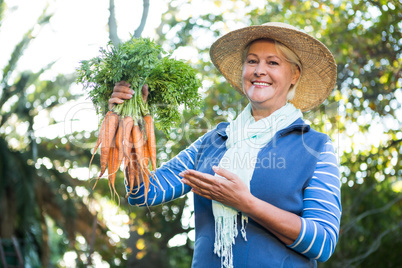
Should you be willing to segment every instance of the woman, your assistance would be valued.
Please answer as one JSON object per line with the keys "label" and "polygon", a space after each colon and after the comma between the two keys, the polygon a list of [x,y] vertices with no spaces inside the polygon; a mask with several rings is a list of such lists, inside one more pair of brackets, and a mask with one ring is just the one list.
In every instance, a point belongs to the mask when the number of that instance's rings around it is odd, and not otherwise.
{"label": "woman", "polygon": [[[159,185],[150,189],[147,201],[142,192],[128,197],[131,205],[157,205],[174,199],[190,191],[194,191],[195,228],[196,232],[193,267],[316,267],[317,261],[326,261],[334,251],[338,237],[341,213],[339,172],[337,161],[331,141],[327,135],[312,130],[302,119],[302,111],[310,110],[323,102],[334,88],[336,77],[336,65],[332,55],[324,45],[314,38],[287,24],[270,22],[259,26],[250,26],[229,33],[217,40],[212,46],[210,52],[213,63],[233,87],[246,96],[249,103],[233,122],[220,124],[213,130],[204,135],[155,172]],[[132,93],[126,83],[116,84],[110,104],[119,103],[131,97]]]}

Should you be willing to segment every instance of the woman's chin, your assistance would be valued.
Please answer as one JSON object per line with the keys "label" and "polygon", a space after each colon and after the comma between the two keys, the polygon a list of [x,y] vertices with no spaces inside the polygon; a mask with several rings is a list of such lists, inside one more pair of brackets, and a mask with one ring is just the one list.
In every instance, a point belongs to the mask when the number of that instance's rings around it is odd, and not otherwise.
{"label": "woman's chin", "polygon": [[248,96],[249,101],[253,103],[260,104],[268,102],[271,98],[270,96],[260,96],[256,95],[258,96]]}

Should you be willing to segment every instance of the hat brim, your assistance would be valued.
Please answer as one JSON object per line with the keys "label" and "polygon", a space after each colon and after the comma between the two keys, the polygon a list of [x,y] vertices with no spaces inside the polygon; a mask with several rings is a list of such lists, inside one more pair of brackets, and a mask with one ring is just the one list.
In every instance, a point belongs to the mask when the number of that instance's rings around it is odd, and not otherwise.
{"label": "hat brim", "polygon": [[243,52],[247,45],[254,40],[265,38],[273,39],[279,41],[290,49],[300,58],[302,65],[302,76],[297,87],[295,96],[291,101],[295,107],[304,112],[312,109],[321,104],[329,95],[335,87],[337,72],[336,64],[333,56],[327,47],[318,40],[303,32],[289,25],[281,23],[269,23],[262,25],[251,26],[232,31],[215,41],[210,50],[211,61],[232,86],[238,91],[243,94],[242,85],[242,70],[243,66],[242,57]]}

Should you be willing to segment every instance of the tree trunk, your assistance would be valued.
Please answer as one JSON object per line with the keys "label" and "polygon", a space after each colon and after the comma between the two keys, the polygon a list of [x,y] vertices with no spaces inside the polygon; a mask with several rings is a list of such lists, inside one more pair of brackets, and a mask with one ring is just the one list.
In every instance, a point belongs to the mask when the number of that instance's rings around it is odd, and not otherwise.
{"label": "tree trunk", "polygon": [[115,9],[114,0],[109,0],[109,8],[110,14],[108,23],[109,29],[109,38],[115,46],[119,44],[121,41],[118,36],[117,33],[117,25],[115,13]]}
{"label": "tree trunk", "polygon": [[[15,227],[14,227],[16,216],[16,206],[14,200],[16,200],[15,197],[14,192],[6,189],[3,194],[0,200],[0,237],[3,238],[10,238],[14,235],[15,231]],[[4,179],[6,178],[1,178]]]}

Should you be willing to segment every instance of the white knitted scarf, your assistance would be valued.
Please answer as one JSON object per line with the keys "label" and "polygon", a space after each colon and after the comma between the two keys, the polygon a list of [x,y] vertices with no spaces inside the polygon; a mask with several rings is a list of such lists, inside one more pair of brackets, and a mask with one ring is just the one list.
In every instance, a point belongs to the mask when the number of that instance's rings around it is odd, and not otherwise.
{"label": "white knitted scarf", "polygon": [[[226,129],[226,133],[228,137],[226,144],[227,149],[218,166],[228,170],[238,176],[247,186],[250,190],[250,183],[257,159],[258,151],[272,139],[276,132],[288,126],[302,116],[301,110],[295,108],[292,103],[288,103],[276,111],[269,116],[255,122],[251,112],[251,106],[249,103],[235,120],[230,123]],[[215,234],[214,253],[221,257],[221,267],[233,268],[233,253],[232,248],[235,243],[235,239],[238,235],[237,220],[237,216],[239,212],[235,209],[222,204],[216,201],[212,201],[212,206],[215,222]],[[248,217],[242,214],[242,223],[241,232],[244,239],[246,240],[246,224],[248,221]],[[216,174],[214,175],[224,179],[224,178]]]}

